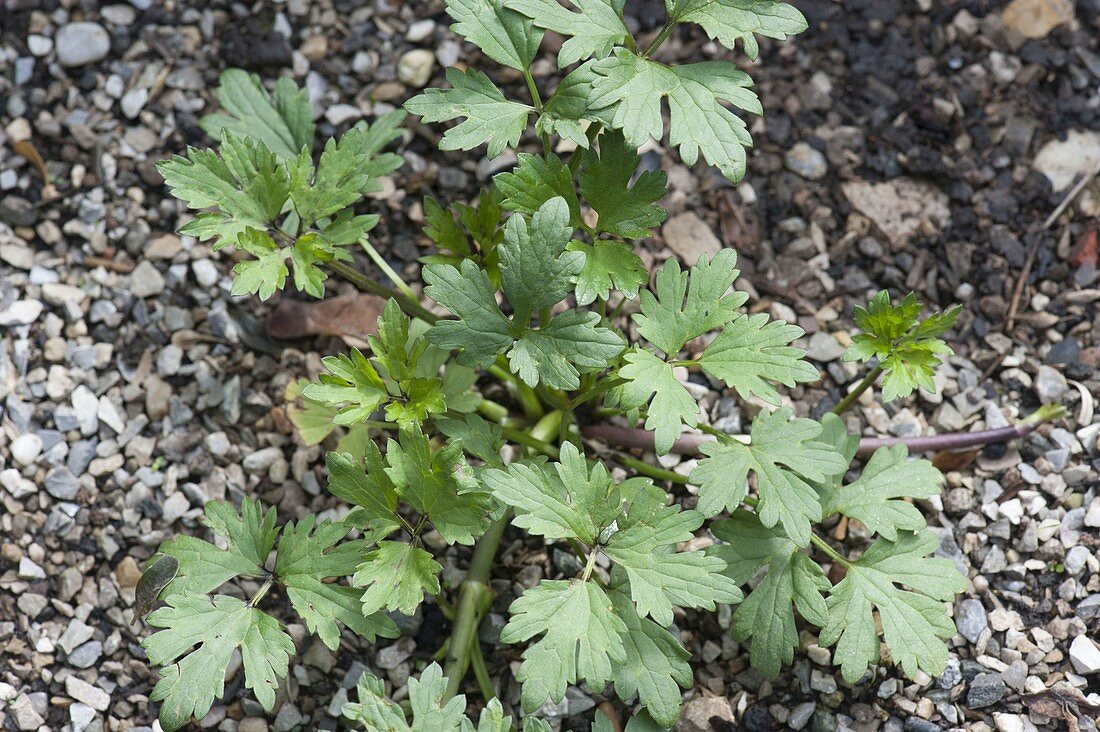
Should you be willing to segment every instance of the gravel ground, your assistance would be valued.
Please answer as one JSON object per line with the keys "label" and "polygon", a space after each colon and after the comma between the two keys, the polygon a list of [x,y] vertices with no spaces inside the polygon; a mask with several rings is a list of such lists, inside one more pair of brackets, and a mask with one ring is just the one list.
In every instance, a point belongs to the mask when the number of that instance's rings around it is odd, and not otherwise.
{"label": "gravel ground", "polygon": [[[1077,180],[1100,164],[1100,0],[935,1],[797,0],[812,28],[794,43],[769,44],[753,74],[767,110],[745,182],[737,187],[650,150],[644,160],[669,172],[671,218],[645,249],[652,260],[735,247],[756,307],[799,322],[827,380],[791,394],[800,412],[830,408],[857,370],[838,361],[851,331],[851,306],[879,288],[914,289],[930,304],[966,306],[951,342],[958,353],[940,373],[941,393],[883,407],[866,400],[849,420],[866,435],[910,435],[1001,426],[1046,401],[1065,402],[1072,417],[1012,445],[935,458],[949,480],[944,497],[925,506],[942,548],[971,579],[953,611],[959,628],[944,675],[907,681],[886,668],[855,688],[842,682],[810,634],[794,667],[770,683],[749,669],[743,649],[728,637],[729,612],[683,615],[677,622],[697,670],[682,729],[1095,730],[1100,698],[1100,421],[1092,407],[1100,386],[1100,285],[1096,273],[1100,183],[1093,179],[1055,220],[1043,226]],[[153,168],[157,160],[207,139],[197,126],[221,68],[245,65],[269,78],[288,73],[309,86],[323,135],[392,108],[455,62],[483,63],[447,29],[440,4],[293,0],[272,4],[182,3],[0,0],[0,598],[0,727],[9,730],[147,730],[156,714],[148,699],[154,677],[138,644],[147,630],[131,624],[134,587],[145,559],[174,532],[197,532],[204,501],[252,495],[277,506],[284,520],[336,506],[323,490],[322,448],[302,446],[285,415],[285,386],[318,370],[320,356],[346,347],[337,337],[276,341],[264,325],[269,307],[229,298],[231,258],[173,233],[182,213]],[[401,686],[414,666],[435,652],[447,627],[438,610],[426,605],[392,646],[363,648],[350,636],[336,655],[291,626],[301,648],[277,716],[267,719],[235,675],[201,727],[242,732],[336,729],[339,706],[365,665]],[[407,161],[370,206],[384,216],[374,242],[393,264],[411,274],[428,242],[418,231],[425,192],[446,201],[470,199],[489,175],[514,161],[436,153],[433,131],[413,124],[401,149]],[[498,600],[483,637],[491,645],[511,597],[569,561],[510,534],[502,554]],[[703,381],[697,385],[713,424],[738,432],[741,407]],[[575,689],[550,713],[575,730],[600,698]],[[665,59],[711,57],[719,51],[703,37],[686,33],[661,48]],[[519,697],[510,669],[516,649],[500,647],[489,660],[509,702]],[[643,0],[628,8],[637,27],[648,31],[660,23],[659,4]],[[453,585],[460,577],[465,550],[447,555],[445,577]],[[834,526],[833,536],[861,540],[854,527]],[[540,61],[540,80],[554,70]]]}

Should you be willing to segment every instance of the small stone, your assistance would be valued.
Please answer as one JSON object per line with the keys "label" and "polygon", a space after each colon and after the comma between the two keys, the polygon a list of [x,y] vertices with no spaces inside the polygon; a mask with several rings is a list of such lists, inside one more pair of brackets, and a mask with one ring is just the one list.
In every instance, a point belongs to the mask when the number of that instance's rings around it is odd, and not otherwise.
{"label": "small stone", "polygon": [[276,447],[269,447],[247,454],[242,461],[242,466],[246,472],[253,473],[260,473],[266,471],[278,460],[283,459],[282,449]]}
{"label": "small stone", "polygon": [[73,732],[82,732],[87,729],[96,716],[96,710],[85,704],[77,702],[69,706],[69,713],[73,728]]}
{"label": "small stone", "polygon": [[268,725],[265,719],[258,717],[246,717],[241,719],[237,727],[237,732],[268,732]]}
{"label": "small stone", "polygon": [[435,20],[430,19],[423,19],[410,24],[405,36],[406,40],[412,43],[418,43],[425,40],[431,36],[436,26]]}
{"label": "small stone", "polygon": [[53,41],[51,38],[37,34],[31,34],[27,36],[27,47],[31,54],[37,57],[43,57],[49,54],[53,49]]}
{"label": "small stone", "polygon": [[1000,713],[994,713],[993,717],[995,726],[998,732],[1027,732],[1036,728],[1024,717],[1020,715]]}
{"label": "small stone", "polygon": [[18,465],[25,466],[32,465],[43,450],[43,441],[37,434],[31,433],[20,435],[20,436],[13,440],[9,448],[13,459]]}
{"label": "small stone", "polygon": [[1070,549],[1067,553],[1063,561],[1063,565],[1067,573],[1072,576],[1077,575],[1083,571],[1091,554],[1090,550],[1084,546],[1078,545]]}
{"label": "small stone", "polygon": [[824,154],[805,142],[799,142],[792,146],[785,155],[785,164],[788,169],[804,178],[811,180],[820,180],[826,176],[828,168]]}
{"label": "small stone", "polygon": [[123,417],[110,399],[104,395],[99,398],[97,406],[97,417],[99,421],[105,424],[117,433],[121,434],[125,429],[125,421]]}
{"label": "small stone", "polygon": [[130,277],[130,291],[135,297],[144,298],[158,295],[164,290],[166,282],[164,277],[150,261],[142,260],[134,269]]}
{"label": "small stone", "polygon": [[46,723],[42,716],[34,709],[31,701],[27,694],[21,693],[14,699],[8,707],[13,722],[15,723],[16,729],[23,731],[37,730]]}
{"label": "small stone", "polygon": [[79,305],[87,297],[87,293],[79,287],[58,283],[47,283],[42,285],[42,297],[48,304],[54,307],[63,307],[67,304]]}
{"label": "small stone", "polygon": [[41,302],[34,300],[19,300],[13,302],[0,312],[0,326],[27,325],[35,322],[44,309]]}
{"label": "small stone", "polygon": [[1085,635],[1080,635],[1075,638],[1070,647],[1069,652],[1071,663],[1078,674],[1089,675],[1100,672],[1100,649],[1095,642]]}
{"label": "small stone", "polygon": [[396,72],[398,80],[407,85],[416,88],[422,88],[427,84],[431,77],[435,61],[434,55],[431,51],[424,49],[414,49],[403,54],[397,62]]}
{"label": "small stone", "polygon": [[730,729],[734,728],[735,717],[729,700],[723,697],[697,697],[684,704],[680,718],[675,727],[676,732],[709,732],[726,727]]}
{"label": "small stone", "polygon": [[1059,402],[1068,389],[1067,380],[1061,372],[1049,366],[1040,365],[1034,384],[1034,390],[1042,403],[1054,403]]}
{"label": "small stone", "polygon": [[76,668],[83,669],[91,668],[98,662],[103,652],[103,646],[101,642],[93,640],[83,644],[75,649],[72,653],[68,654],[67,659],[68,664]]}
{"label": "small stone", "polygon": [[813,360],[821,362],[828,362],[837,360],[848,350],[832,335],[823,331],[818,331],[811,336],[806,350],[806,356]]}
{"label": "small stone", "polygon": [[110,35],[99,23],[87,22],[75,22],[63,26],[56,32],[55,41],[58,63],[65,67],[76,67],[97,62],[106,57],[110,50]]}
{"label": "small stone", "polygon": [[25,579],[30,579],[34,580],[47,578],[44,569],[27,557],[24,556],[20,558],[18,568],[18,577]]}
{"label": "small stone", "polygon": [[878,183],[864,181],[851,181],[841,186],[842,191],[854,208],[867,217],[893,242],[902,243],[926,229],[944,230],[949,222],[951,217],[948,195],[941,190],[925,183],[904,178],[898,178]]}
{"label": "small stone", "polygon": [[1049,179],[1056,193],[1069,187],[1082,175],[1088,173],[1100,163],[1100,131],[1072,130],[1068,132],[1065,140],[1054,139],[1044,145],[1035,156],[1032,166]]}
{"label": "small stone", "polygon": [[49,600],[43,595],[32,592],[26,592],[19,597],[17,602],[17,606],[22,613],[32,620],[37,618],[45,609],[49,604]]}
{"label": "small stone", "polygon": [[228,453],[231,448],[231,443],[226,433],[222,431],[218,431],[207,435],[204,439],[204,445],[209,453],[217,457],[223,457]]}
{"label": "small stone", "polygon": [[108,693],[76,676],[68,676],[65,681],[66,693],[70,698],[83,703],[98,711],[106,711],[110,704],[111,698]]}
{"label": "small stone", "polygon": [[787,723],[788,727],[795,730],[800,730],[804,728],[811,718],[816,708],[816,703],[811,701],[797,705],[791,712],[788,718]]}
{"label": "small stone", "polygon": [[956,609],[955,616],[956,627],[959,633],[971,643],[977,643],[980,636],[988,627],[987,615],[984,607],[978,599],[968,598],[961,601]]}
{"label": "small stone", "polygon": [[1012,0],[1002,12],[1002,19],[1007,27],[1028,39],[1043,39],[1056,27],[1071,22],[1074,18],[1074,0]]}
{"label": "small stone", "polygon": [[74,499],[79,489],[79,482],[75,475],[66,467],[60,466],[51,469],[47,474],[44,481],[44,486],[47,492],[56,499],[68,501]]}
{"label": "small stone", "polygon": [[348,104],[335,104],[326,109],[325,114],[326,120],[332,125],[337,126],[362,118],[362,112],[358,107]]}
{"label": "small stone", "polygon": [[34,251],[30,248],[25,246],[12,244],[0,244],[0,260],[18,269],[29,270],[34,266]]}
{"label": "small stone", "polygon": [[967,703],[970,708],[974,709],[988,707],[998,702],[1007,692],[1007,687],[1000,675],[992,673],[981,673],[972,681],[967,694]]}
{"label": "small stone", "polygon": [[703,253],[713,258],[722,248],[722,244],[709,225],[693,212],[688,211],[672,217],[662,226],[662,235],[667,245],[689,266],[693,266]]}
{"label": "small stone", "polygon": [[141,577],[142,573],[135,560],[131,556],[126,556],[119,562],[114,571],[115,578],[121,588],[131,588],[136,586]]}
{"label": "small stone", "polygon": [[144,251],[144,257],[148,259],[159,260],[169,260],[175,257],[182,249],[182,244],[180,238],[173,234],[165,234],[154,239],[149,242]]}
{"label": "small stone", "polygon": [[190,503],[185,495],[181,492],[177,492],[168,497],[164,502],[162,508],[162,520],[166,525],[170,525],[184,515],[191,507]]}

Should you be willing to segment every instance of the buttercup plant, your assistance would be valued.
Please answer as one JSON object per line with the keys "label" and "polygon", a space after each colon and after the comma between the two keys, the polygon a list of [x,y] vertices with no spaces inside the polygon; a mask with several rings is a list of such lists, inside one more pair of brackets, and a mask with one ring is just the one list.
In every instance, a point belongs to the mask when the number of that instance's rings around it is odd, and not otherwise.
{"label": "buttercup plant", "polygon": [[[927,460],[909,460],[904,447],[881,447],[861,467],[853,464],[858,443],[837,415],[808,420],[779,390],[819,380],[819,372],[792,343],[804,334],[798,326],[742,311],[749,296],[733,287],[739,274],[732,249],[686,264],[670,259],[651,277],[634,246],[664,220],[665,173],[640,170],[639,145],[665,138],[688,166],[702,158],[734,183],[743,176],[751,138],[739,113],[762,113],[749,76],[725,59],[669,66],[654,55],[679,26],[696,24],[722,47],[757,56],[757,35],[780,40],[807,28],[793,7],[768,0],[666,0],[667,21],[647,44],[632,35],[623,19],[623,0],[447,1],[454,29],[493,61],[522,74],[529,97],[512,99],[481,68],[447,69],[447,89],[428,89],[404,106],[427,123],[449,123],[438,145],[447,152],[485,147],[492,158],[528,137],[541,152],[517,152],[517,162],[470,206],[425,202],[426,232],[439,249],[423,261],[424,305],[366,239],[378,216],[359,212],[361,201],[402,159],[384,149],[402,136],[400,111],[356,126],[312,156],[312,111],[306,94],[283,78],[269,96],[258,79],[235,69],[224,73],[217,95],[224,112],[202,122],[221,144],[160,164],[171,192],[199,214],[181,231],[250,256],[237,264],[233,293],[268,297],[288,285],[320,298],[330,275],[390,298],[366,349],[326,357],[319,381],[293,385],[291,414],[305,442],[340,441],[326,459],[330,492],[352,508],[341,521],[304,520],[278,528],[273,509],[211,503],[205,521],[226,547],[183,536],[164,543],[141,582],[143,602],[164,601],[146,620],[158,630],[144,641],[151,662],[163,668],[155,693],[165,730],[203,716],[221,693],[233,648],[241,649],[246,684],[270,711],[296,648],[280,621],[259,606],[271,588],[280,588],[309,630],[332,649],[346,630],[372,640],[398,633],[389,613],[413,614],[423,602],[436,602],[450,614],[454,628],[437,664],[409,683],[409,713],[386,698],[384,682],[366,674],[344,714],[370,730],[512,730],[550,729],[534,715],[548,702],[560,702],[571,684],[616,697],[634,713],[628,731],[672,727],[694,677],[676,626],[684,611],[735,605],[731,629],[763,676],[774,677],[800,647],[800,626],[817,634],[848,682],[857,684],[886,655],[908,675],[942,672],[954,627],[946,605],[966,584],[950,560],[929,558],[936,546],[919,505],[940,491],[941,475]],[[928,387],[958,310],[922,318],[912,295],[893,307],[885,291],[856,313],[860,329],[848,357],[877,364],[837,407],[841,412],[883,374],[886,400]],[[520,532],[577,555],[577,574],[543,579],[511,602],[501,642],[516,645],[522,708],[507,716],[486,667],[477,630],[494,599],[489,580],[504,532]],[[714,435],[689,477],[583,439],[582,427],[611,418],[645,426],[659,454],[670,451],[686,426]],[[679,369],[702,373],[761,405],[746,442],[711,428]],[[436,553],[423,539],[430,528],[447,544],[473,546],[465,579],[454,592],[443,588]],[[530,71],[547,29],[565,37],[556,58],[561,77],[546,97]],[[862,523],[873,542],[850,556],[821,527],[835,515]],[[475,728],[459,693],[470,668],[486,703]],[[392,277],[393,290],[350,266],[358,244]],[[482,396],[492,382],[505,386],[497,402]],[[226,583],[243,581],[234,594],[214,594]],[[593,729],[611,729],[609,720],[598,714]]]}

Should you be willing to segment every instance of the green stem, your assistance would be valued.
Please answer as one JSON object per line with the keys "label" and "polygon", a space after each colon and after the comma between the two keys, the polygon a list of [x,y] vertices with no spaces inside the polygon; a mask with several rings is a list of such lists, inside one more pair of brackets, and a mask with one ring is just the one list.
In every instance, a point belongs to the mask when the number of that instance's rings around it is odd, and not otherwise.
{"label": "green stem", "polygon": [[596,560],[599,549],[596,547],[592,547],[588,554],[586,565],[581,578],[582,582],[587,582],[591,576],[596,564]]}
{"label": "green stem", "polygon": [[868,389],[872,386],[879,376],[883,373],[883,368],[880,364],[870,371],[858,385],[850,392],[831,410],[833,414],[840,415],[845,411]]}
{"label": "green stem", "polygon": [[534,449],[543,454],[555,458],[558,456],[558,452],[554,447],[548,443],[537,439],[527,432],[522,430],[506,426],[502,428],[502,436],[507,440]]}
{"label": "green stem", "polygon": [[505,384],[515,398],[520,402],[520,406],[526,416],[533,421],[542,417],[545,412],[541,402],[533,389],[520,379],[517,375],[510,372],[507,367],[507,361],[501,355],[495,364],[488,366],[489,373]]}
{"label": "green stem", "polygon": [[667,39],[673,29],[674,29],[678,22],[674,17],[670,17],[652,43],[646,49],[641,56],[648,59]]}
{"label": "green stem", "polygon": [[811,533],[811,543],[828,556],[835,561],[846,567],[850,566],[849,560],[834,549],[822,538],[815,533]]}
{"label": "green stem", "polygon": [[662,480],[684,485],[688,484],[688,478],[676,472],[652,465],[642,460],[628,456],[622,455],[616,457],[617,462],[624,466],[632,469],[639,473],[657,480]]}
{"label": "green stem", "polygon": [[606,377],[588,389],[580,393],[571,401],[569,406],[571,410],[592,399],[599,396],[616,387],[626,382],[622,379]]}
{"label": "green stem", "polygon": [[325,269],[349,282],[364,292],[385,298],[391,298],[395,300],[405,313],[412,317],[421,319],[430,324],[441,319],[423,307],[420,303],[401,292],[395,291],[377,282],[343,262],[331,261],[324,264]]}
{"label": "green stem", "polygon": [[497,696],[484,657],[480,644],[476,642],[471,645],[471,665],[481,693],[486,702]]}
{"label": "green stem", "polygon": [[360,242],[363,249],[374,263],[391,281],[398,290],[410,298],[415,299],[417,295],[400,276],[379,253],[373,246],[365,236]]}
{"label": "green stem", "polygon": [[449,679],[443,701],[447,701],[457,694],[469,667],[471,659],[472,645],[477,643],[477,630],[492,601],[490,582],[492,566],[504,532],[511,518],[510,508],[502,517],[493,523],[477,542],[467,575],[461,585],[445,667],[444,675]]}
{"label": "green stem", "polygon": [[509,412],[507,408],[502,405],[490,400],[483,398],[477,408],[477,412],[490,421],[499,424],[509,417]]}

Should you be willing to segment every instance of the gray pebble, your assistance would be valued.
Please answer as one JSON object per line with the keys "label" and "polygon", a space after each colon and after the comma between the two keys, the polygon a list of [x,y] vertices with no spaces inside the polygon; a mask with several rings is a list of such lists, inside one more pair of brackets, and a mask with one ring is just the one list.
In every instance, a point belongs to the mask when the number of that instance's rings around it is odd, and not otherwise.
{"label": "gray pebble", "polygon": [[56,33],[55,42],[58,61],[61,66],[70,67],[81,66],[99,61],[106,57],[110,50],[110,36],[100,24],[91,22],[77,22],[62,26]]}

